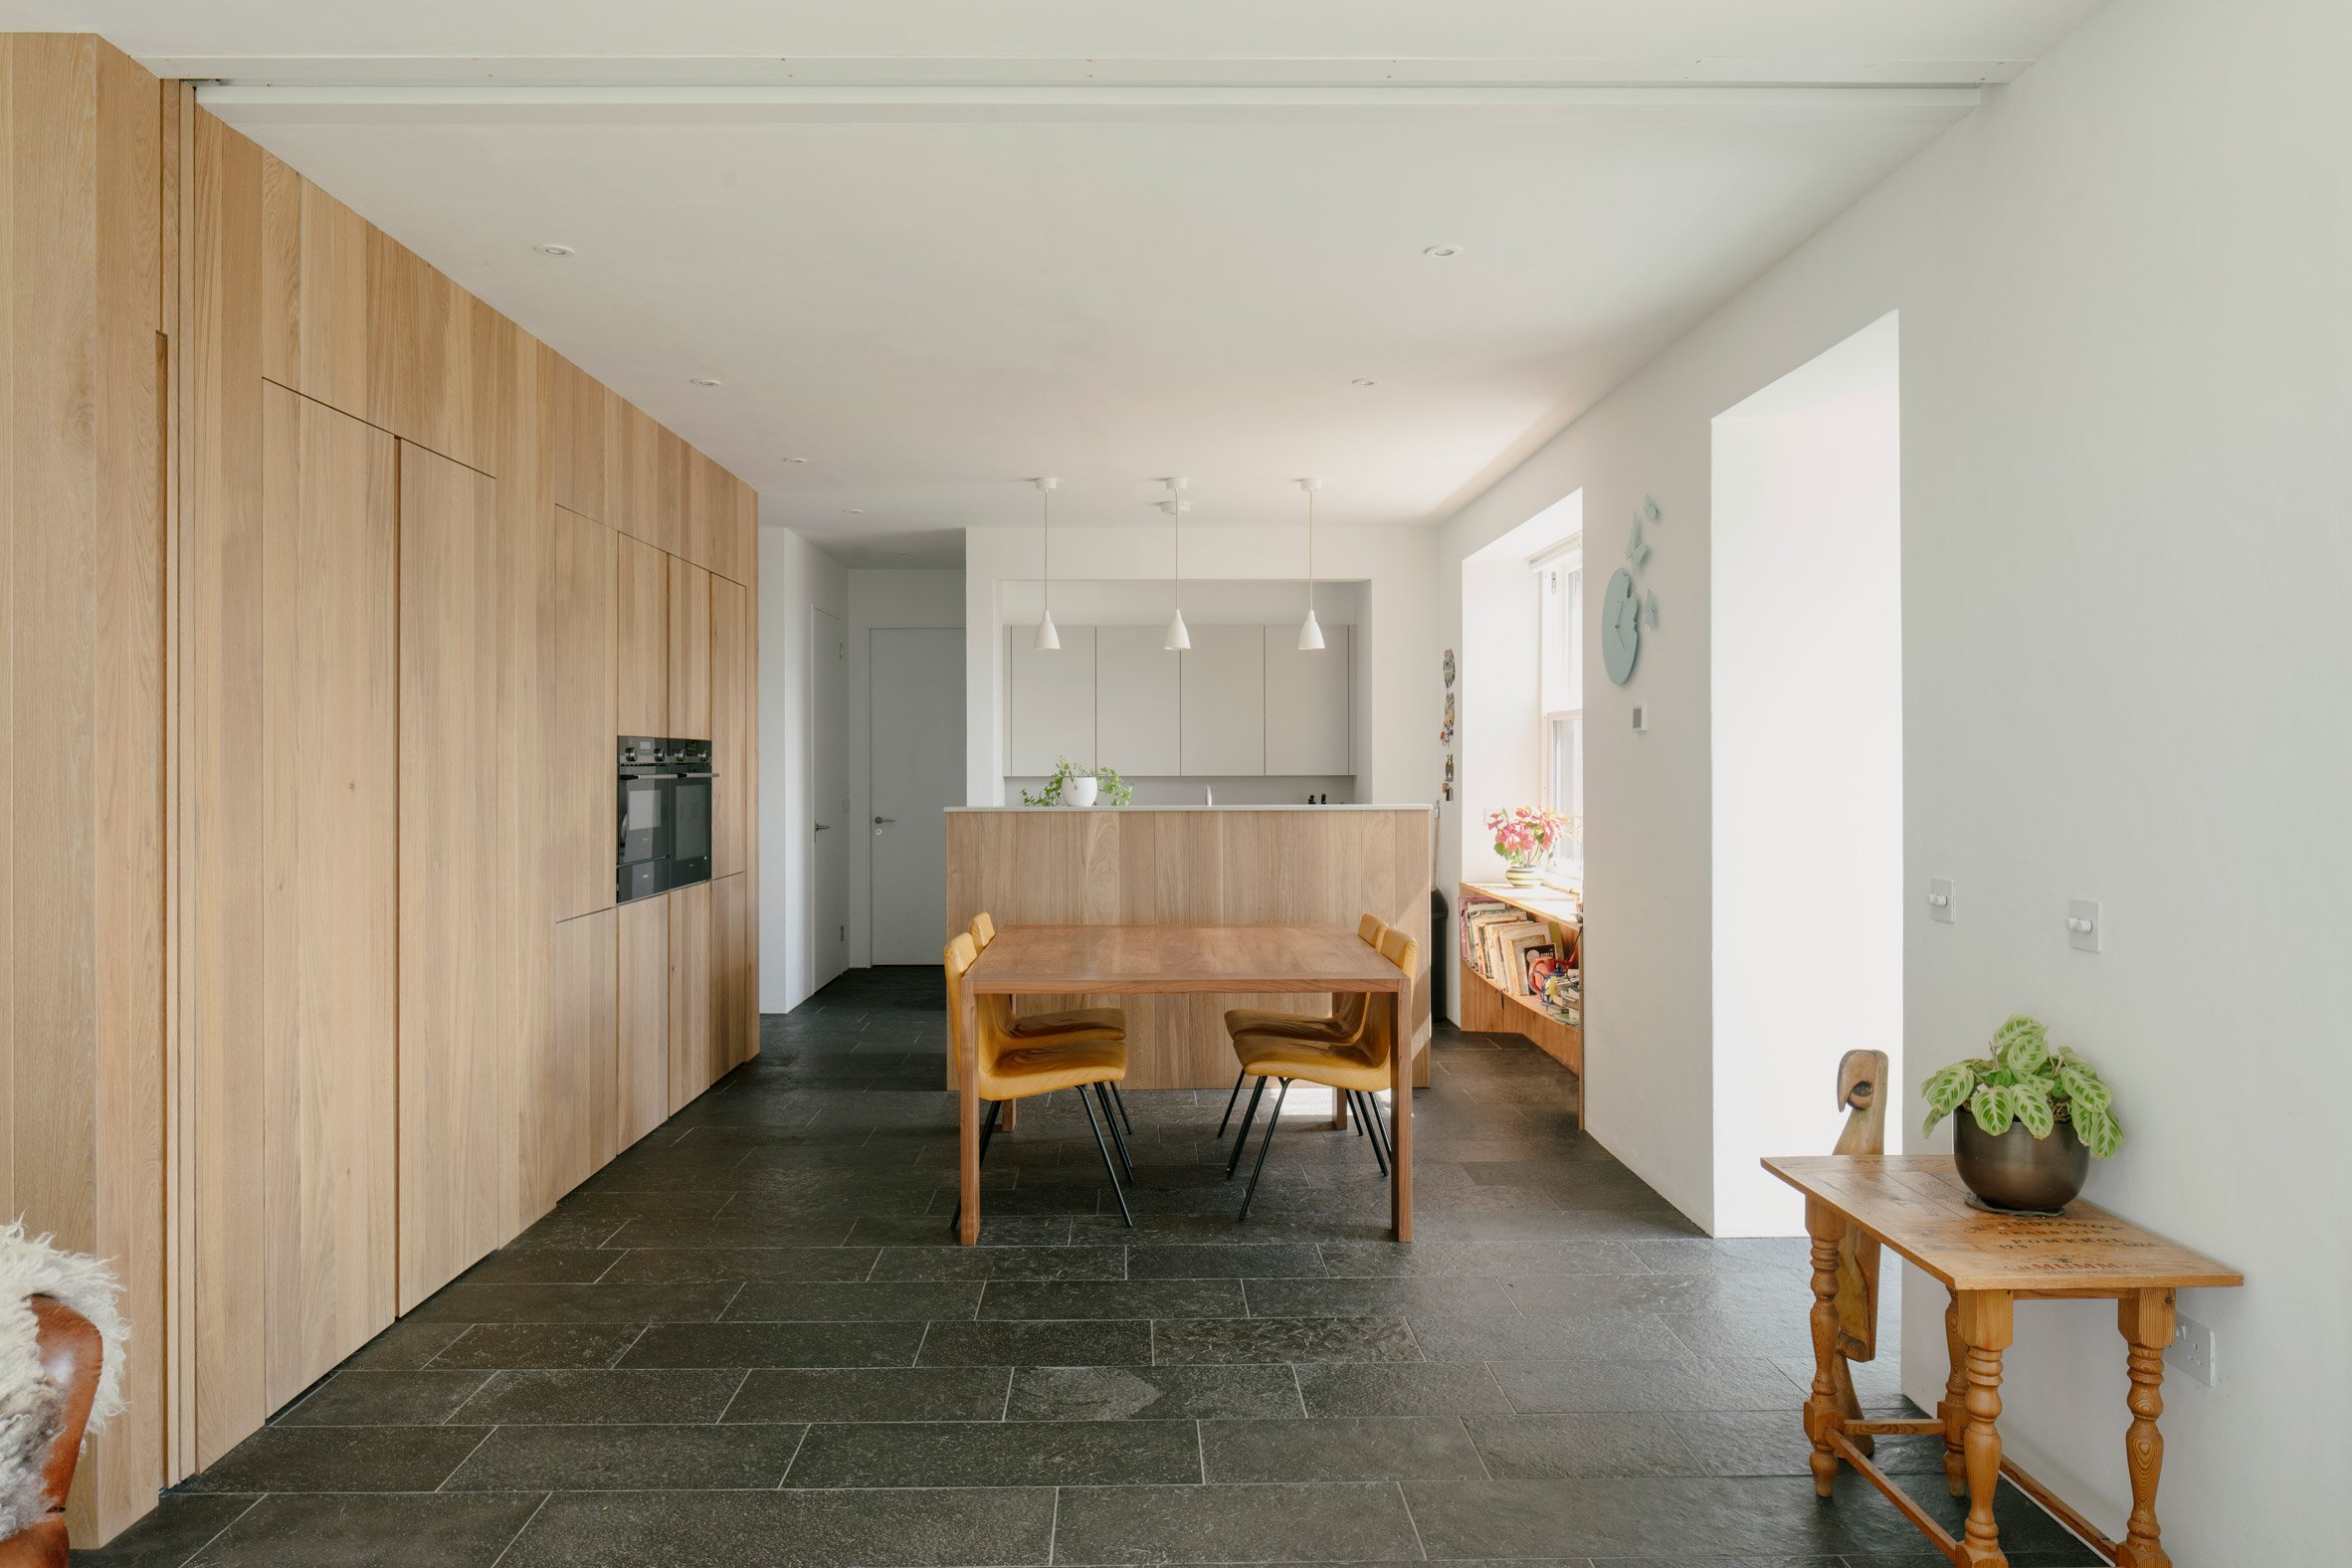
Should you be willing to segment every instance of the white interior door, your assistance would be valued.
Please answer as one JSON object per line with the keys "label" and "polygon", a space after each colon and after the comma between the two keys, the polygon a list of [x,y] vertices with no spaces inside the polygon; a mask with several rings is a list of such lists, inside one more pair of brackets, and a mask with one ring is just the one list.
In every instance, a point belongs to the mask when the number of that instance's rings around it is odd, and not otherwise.
{"label": "white interior door", "polygon": [[872,855],[871,947],[874,964],[937,964],[945,939],[945,809],[961,803],[964,759],[964,633],[959,630],[874,629],[870,634],[870,733],[873,821],[865,826]]}
{"label": "white interior door", "polygon": [[848,673],[845,629],[840,619],[819,609],[813,616],[811,662],[815,734],[813,777],[814,841],[813,980],[820,987],[843,972],[848,962],[849,860],[851,841],[860,830],[851,817],[847,767]]}

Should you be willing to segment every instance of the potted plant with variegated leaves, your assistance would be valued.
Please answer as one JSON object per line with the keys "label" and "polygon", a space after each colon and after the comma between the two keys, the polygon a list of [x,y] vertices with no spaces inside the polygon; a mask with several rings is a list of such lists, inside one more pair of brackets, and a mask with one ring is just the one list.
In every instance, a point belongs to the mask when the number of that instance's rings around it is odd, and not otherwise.
{"label": "potted plant with variegated leaves", "polygon": [[2111,1094],[2089,1063],[2068,1047],[2052,1047],[2044,1024],[2019,1014],[2003,1024],[1990,1041],[1991,1056],[1954,1063],[1929,1077],[1922,1090],[1930,1109],[1922,1131],[1931,1131],[1946,1115],[1954,1115],[1954,1159],[1961,1179],[1987,1208],[2013,1212],[2055,1214],[2081,1192],[2091,1157],[2108,1158],[2122,1145],[2123,1133],[2113,1113]]}

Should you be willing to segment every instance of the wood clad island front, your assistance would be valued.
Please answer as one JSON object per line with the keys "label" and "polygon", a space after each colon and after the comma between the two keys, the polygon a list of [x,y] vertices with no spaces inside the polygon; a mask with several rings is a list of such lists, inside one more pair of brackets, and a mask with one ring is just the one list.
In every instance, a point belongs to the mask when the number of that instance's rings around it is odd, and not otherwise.
{"label": "wood clad island front", "polygon": [[[949,931],[961,930],[984,909],[999,925],[1324,924],[1350,927],[1368,910],[1417,938],[1424,956],[1407,1008],[1417,1049],[1428,1044],[1431,1021],[1427,968],[1433,849],[1430,806],[971,808],[948,812],[946,913]],[[1023,997],[1021,1011],[1103,1005],[1124,1006],[1129,1017],[1130,1088],[1228,1087],[1236,1071],[1221,1015],[1237,1006],[1312,1012],[1328,1008],[1328,996],[1193,994],[1086,998]],[[1428,1084],[1427,1055],[1418,1062],[1416,1083]]]}

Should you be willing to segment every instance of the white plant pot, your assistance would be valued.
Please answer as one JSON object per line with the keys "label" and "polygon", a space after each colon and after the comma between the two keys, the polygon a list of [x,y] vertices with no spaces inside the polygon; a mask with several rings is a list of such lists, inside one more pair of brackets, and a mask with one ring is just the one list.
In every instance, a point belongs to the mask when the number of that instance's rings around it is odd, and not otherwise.
{"label": "white plant pot", "polygon": [[1100,781],[1093,777],[1075,777],[1066,782],[1065,797],[1071,805],[1083,808],[1092,807],[1096,802]]}

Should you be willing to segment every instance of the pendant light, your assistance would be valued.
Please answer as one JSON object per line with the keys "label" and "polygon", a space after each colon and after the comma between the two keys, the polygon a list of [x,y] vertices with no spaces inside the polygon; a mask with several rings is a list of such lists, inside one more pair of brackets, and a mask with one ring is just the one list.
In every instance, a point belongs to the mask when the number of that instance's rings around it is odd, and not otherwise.
{"label": "pendant light", "polygon": [[1160,504],[1171,513],[1173,528],[1172,618],[1167,627],[1163,647],[1167,651],[1188,651],[1191,647],[1189,632],[1181,612],[1181,518],[1189,503],[1184,500],[1182,493],[1189,484],[1184,478],[1171,478],[1166,481],[1170,496]]}
{"label": "pendant light", "polygon": [[1314,524],[1314,496],[1321,485],[1320,479],[1302,478],[1296,482],[1305,493],[1307,510],[1306,532],[1307,546],[1307,605],[1305,618],[1301,625],[1296,646],[1298,651],[1323,651],[1326,646],[1323,634],[1316,617],[1314,602],[1313,532]]}
{"label": "pendant light", "polygon": [[1041,590],[1044,601],[1044,612],[1037,628],[1034,646],[1036,651],[1059,651],[1062,645],[1050,610],[1050,499],[1059,483],[1057,478],[1038,478],[1035,483],[1041,492],[1044,570],[1041,581]]}

